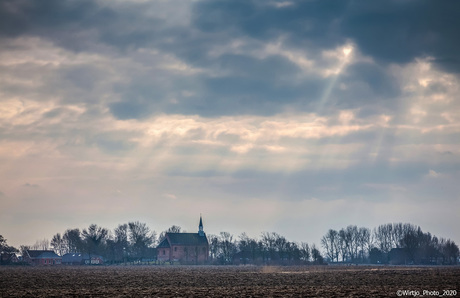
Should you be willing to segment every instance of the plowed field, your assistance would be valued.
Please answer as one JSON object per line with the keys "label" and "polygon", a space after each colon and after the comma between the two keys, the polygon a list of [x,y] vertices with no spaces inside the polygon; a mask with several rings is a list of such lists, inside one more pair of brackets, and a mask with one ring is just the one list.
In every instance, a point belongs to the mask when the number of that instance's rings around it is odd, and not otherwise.
{"label": "plowed field", "polygon": [[[172,267],[146,266],[59,267],[4,267],[0,268],[0,297],[17,296],[28,297],[73,296],[146,297],[156,296],[161,297],[196,296],[217,297],[227,296],[242,297],[346,297],[352,296],[363,297],[414,296],[418,293],[422,297],[425,291],[425,297],[433,297],[437,290],[441,296],[460,297],[455,291],[460,291],[460,267],[347,267],[333,266],[311,267],[233,267],[193,266],[188,267],[176,266]],[[408,292],[396,292],[399,290]]]}

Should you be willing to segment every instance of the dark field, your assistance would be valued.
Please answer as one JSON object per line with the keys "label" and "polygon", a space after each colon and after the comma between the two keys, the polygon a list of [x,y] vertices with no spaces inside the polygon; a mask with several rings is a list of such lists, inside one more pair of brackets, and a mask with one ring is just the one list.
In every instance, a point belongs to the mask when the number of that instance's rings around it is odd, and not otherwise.
{"label": "dark field", "polygon": [[[117,266],[107,267],[0,267],[0,297],[18,296],[27,297],[71,296],[115,296],[126,297],[159,296],[163,297],[194,296],[218,297],[223,296],[248,297],[290,297],[327,297],[334,296],[381,297],[396,296],[398,290],[417,291],[423,297],[423,291],[438,291],[440,295],[448,293],[450,297],[460,297],[450,290],[460,291],[460,267],[343,267],[335,266],[313,267],[186,267],[179,266],[169,267],[148,266],[130,267]],[[409,293],[401,295],[412,297]],[[427,297],[434,297],[432,292]]]}

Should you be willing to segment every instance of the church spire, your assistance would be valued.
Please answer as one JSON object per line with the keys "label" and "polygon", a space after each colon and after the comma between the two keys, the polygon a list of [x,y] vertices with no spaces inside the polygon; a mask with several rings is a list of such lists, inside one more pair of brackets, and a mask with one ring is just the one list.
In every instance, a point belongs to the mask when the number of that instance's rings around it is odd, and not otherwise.
{"label": "church spire", "polygon": [[198,232],[199,236],[204,236],[203,225],[202,221],[202,217],[200,213],[199,231]]}

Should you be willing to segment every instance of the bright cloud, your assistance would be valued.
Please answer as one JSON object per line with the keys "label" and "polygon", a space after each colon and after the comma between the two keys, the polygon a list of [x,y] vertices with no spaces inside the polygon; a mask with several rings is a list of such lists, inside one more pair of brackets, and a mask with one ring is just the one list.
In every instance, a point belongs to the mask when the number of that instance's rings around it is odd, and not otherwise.
{"label": "bright cloud", "polygon": [[[223,231],[256,233],[266,230],[274,230],[296,240],[317,242],[327,229],[356,224],[369,226],[396,221],[410,221],[435,234],[460,239],[457,230],[446,236],[442,228],[459,225],[458,218],[453,215],[459,201],[460,154],[459,49],[455,33],[435,11],[451,14],[450,3],[425,4],[416,2],[358,4],[347,0],[325,5],[320,1],[95,1],[74,5],[68,1],[57,1],[45,10],[37,3],[7,1],[0,4],[0,166],[0,225],[8,228],[1,233],[14,245],[26,244],[69,228],[95,223],[110,227],[127,220],[143,220],[158,230],[174,224],[186,225],[203,212],[212,233]],[[438,214],[452,214],[435,222],[431,219],[433,210]],[[377,12],[387,17],[371,18]],[[413,32],[404,37],[402,32]]]}

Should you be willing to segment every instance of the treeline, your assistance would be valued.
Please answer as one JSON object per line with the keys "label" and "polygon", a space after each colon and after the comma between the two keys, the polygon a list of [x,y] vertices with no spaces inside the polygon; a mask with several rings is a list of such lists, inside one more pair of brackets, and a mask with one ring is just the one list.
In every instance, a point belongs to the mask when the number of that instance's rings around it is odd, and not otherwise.
{"label": "treeline", "polygon": [[[303,264],[339,263],[424,264],[457,264],[459,255],[459,249],[455,242],[449,239],[439,238],[429,233],[424,233],[418,225],[395,223],[381,225],[372,230],[365,227],[359,227],[351,225],[338,231],[331,229],[321,238],[321,247],[303,242],[288,241],[284,236],[273,232],[263,232],[259,238],[251,238],[245,232],[237,237],[227,232],[222,232],[217,235],[207,235],[209,246],[209,259],[211,264],[284,264],[288,265]],[[144,223],[136,221],[118,225],[113,231],[94,224],[85,229],[69,229],[62,233],[55,234],[50,241],[46,239],[38,241],[33,245],[27,246],[22,245],[19,250],[6,244],[6,240],[0,234],[0,249],[2,253],[24,251],[30,249],[36,249],[45,250],[52,249],[61,256],[67,253],[80,253],[103,256],[105,263],[139,262],[156,260],[156,245],[162,241],[166,232],[185,232],[178,226],[173,226],[158,235]]]}
{"label": "treeline", "polygon": [[38,241],[33,246],[21,246],[21,252],[30,249],[42,249],[44,250],[52,248],[57,254],[61,256],[68,253],[79,253],[102,256],[106,263],[118,263],[146,259],[152,259],[156,258],[156,250],[154,247],[156,243],[156,232],[151,230],[145,223],[136,221],[125,224],[121,224],[112,231],[94,224],[90,225],[87,229],[80,230],[78,228],[66,230],[63,234],[58,233],[52,237],[51,241],[46,240]]}
{"label": "treeline", "polygon": [[429,233],[424,233],[420,227],[407,223],[390,223],[379,226],[372,231],[368,228],[355,226],[351,225],[338,231],[331,229],[321,238],[321,244],[324,249],[326,259],[330,262],[359,263],[406,264],[457,264],[459,255],[459,247],[450,239],[439,238]]}
{"label": "treeline", "polygon": [[227,232],[222,232],[218,235],[208,235],[208,239],[210,247],[210,262],[214,264],[281,264],[285,265],[304,264],[323,264],[323,257],[315,244],[310,245],[304,242],[299,243],[288,241],[285,237],[274,232],[265,232],[261,234],[260,238],[252,238],[243,233],[238,237],[237,241],[234,236]]}
{"label": "treeline", "polygon": [[[174,233],[185,232],[178,226],[174,225],[164,231],[157,237],[157,233],[153,231],[144,223],[135,221],[120,225],[112,231],[94,224],[83,230],[76,228],[67,230],[63,233],[57,233],[49,240],[45,239],[37,241],[32,245],[21,245],[20,250],[23,255],[25,251],[30,249],[41,250],[47,250],[51,249],[61,256],[68,253],[80,253],[103,256],[105,264],[131,262],[144,262],[156,260],[156,245],[162,241],[166,233],[170,232]],[[215,264],[305,264],[310,263],[323,264],[323,256],[315,244],[311,245],[304,242],[299,243],[288,241],[285,237],[273,232],[263,232],[259,238],[251,238],[244,233],[237,238],[227,232],[222,232],[218,235],[207,235],[210,254],[208,263]]]}

